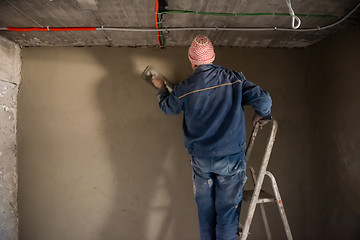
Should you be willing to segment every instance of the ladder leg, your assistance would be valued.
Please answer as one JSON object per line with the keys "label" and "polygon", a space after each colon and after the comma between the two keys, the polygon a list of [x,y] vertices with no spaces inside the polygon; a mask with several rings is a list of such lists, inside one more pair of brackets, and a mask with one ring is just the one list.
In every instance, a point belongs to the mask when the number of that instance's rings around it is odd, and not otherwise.
{"label": "ladder leg", "polygon": [[[267,166],[269,161],[272,149],[275,139],[276,133],[278,128],[278,124],[277,121],[273,120],[272,123],[273,123],[270,136],[269,137],[265,152],[256,182],[255,187],[250,203],[243,231],[241,236],[241,240],[246,240],[254,214],[262,186],[266,171]],[[257,130],[253,132],[253,134],[254,138],[250,139],[253,144],[259,126],[258,122],[255,126],[254,130],[257,129]],[[247,151],[246,154],[247,157],[250,156],[251,151]]]}
{"label": "ladder leg", "polygon": [[266,171],[266,175],[270,177],[276,200],[279,210],[284,227],[287,237],[288,240],[293,240],[290,228],[286,215],[285,210],[283,205],[278,187],[274,176],[268,171]]}
{"label": "ladder leg", "polygon": [[271,234],[267,218],[264,206],[263,204],[260,204],[260,207],[263,219],[266,232],[267,238],[268,240],[272,240]]}
{"label": "ladder leg", "polygon": [[256,206],[257,203],[260,190],[259,189],[258,194],[255,194],[255,190],[253,196],[250,203],[244,227],[243,227],[240,240],[246,240],[248,236],[250,227],[252,221]]}
{"label": "ladder leg", "polygon": [[[261,202],[260,206],[263,220],[266,233],[267,237],[268,240],[272,240],[271,234],[267,218],[264,205]],[[256,176],[255,171],[253,167],[249,167],[251,172],[251,174],[253,181],[255,187],[256,184]]]}

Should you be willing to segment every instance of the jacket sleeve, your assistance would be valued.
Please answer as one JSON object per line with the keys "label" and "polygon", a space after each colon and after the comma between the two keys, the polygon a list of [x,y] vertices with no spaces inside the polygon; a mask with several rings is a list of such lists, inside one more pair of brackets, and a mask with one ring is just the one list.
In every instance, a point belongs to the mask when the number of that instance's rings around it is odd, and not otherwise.
{"label": "jacket sleeve", "polygon": [[175,91],[177,86],[175,86],[173,91],[170,93],[168,89],[164,86],[158,92],[157,97],[158,95],[159,106],[160,108],[165,114],[170,115],[178,114],[181,112],[182,108],[182,101],[175,95]]}
{"label": "jacket sleeve", "polygon": [[265,91],[255,84],[249,81],[244,78],[243,81],[242,105],[251,105],[255,110],[256,114],[266,119],[271,119],[271,112],[272,100],[268,92]]}

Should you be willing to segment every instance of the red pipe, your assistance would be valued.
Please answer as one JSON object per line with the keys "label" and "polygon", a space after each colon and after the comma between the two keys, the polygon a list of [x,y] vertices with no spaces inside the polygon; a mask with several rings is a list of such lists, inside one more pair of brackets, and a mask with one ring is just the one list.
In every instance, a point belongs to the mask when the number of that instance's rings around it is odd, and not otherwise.
{"label": "red pipe", "polygon": [[44,28],[38,27],[24,28],[8,27],[7,30],[10,31],[18,31],[22,32],[27,31],[92,31],[96,30],[96,27],[59,27],[52,27]]}
{"label": "red pipe", "polygon": [[[158,0],[156,0],[156,4],[155,17],[156,29],[160,28],[158,26],[158,16],[159,4]],[[159,46],[162,47],[160,39],[160,32],[157,32],[157,38]]]}

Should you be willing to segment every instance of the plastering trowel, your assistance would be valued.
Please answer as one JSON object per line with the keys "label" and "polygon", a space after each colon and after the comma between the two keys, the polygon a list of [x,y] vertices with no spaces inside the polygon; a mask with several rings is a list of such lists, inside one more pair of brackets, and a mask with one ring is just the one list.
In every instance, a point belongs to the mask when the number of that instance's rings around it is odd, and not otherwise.
{"label": "plastering trowel", "polygon": [[164,81],[165,85],[170,92],[172,92],[173,84],[169,82],[166,78],[156,71],[149,66],[147,66],[141,75],[142,78],[148,83],[156,89],[152,82],[152,78],[155,76],[160,76]]}

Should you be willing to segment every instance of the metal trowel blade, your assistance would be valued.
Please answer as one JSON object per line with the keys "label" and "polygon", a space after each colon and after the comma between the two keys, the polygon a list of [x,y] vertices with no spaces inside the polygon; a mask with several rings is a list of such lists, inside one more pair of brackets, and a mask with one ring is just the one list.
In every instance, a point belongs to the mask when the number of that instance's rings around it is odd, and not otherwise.
{"label": "metal trowel blade", "polygon": [[145,81],[156,89],[157,88],[153,85],[152,80],[153,76],[161,76],[164,81],[166,86],[171,93],[173,86],[165,77],[164,77],[155,70],[153,69],[149,66],[147,66],[141,75],[141,76]]}
{"label": "metal trowel blade", "polygon": [[141,77],[149,84],[155,88],[155,87],[152,82],[152,77],[157,75],[153,72],[153,71],[150,66],[147,66],[143,72],[142,71]]}

